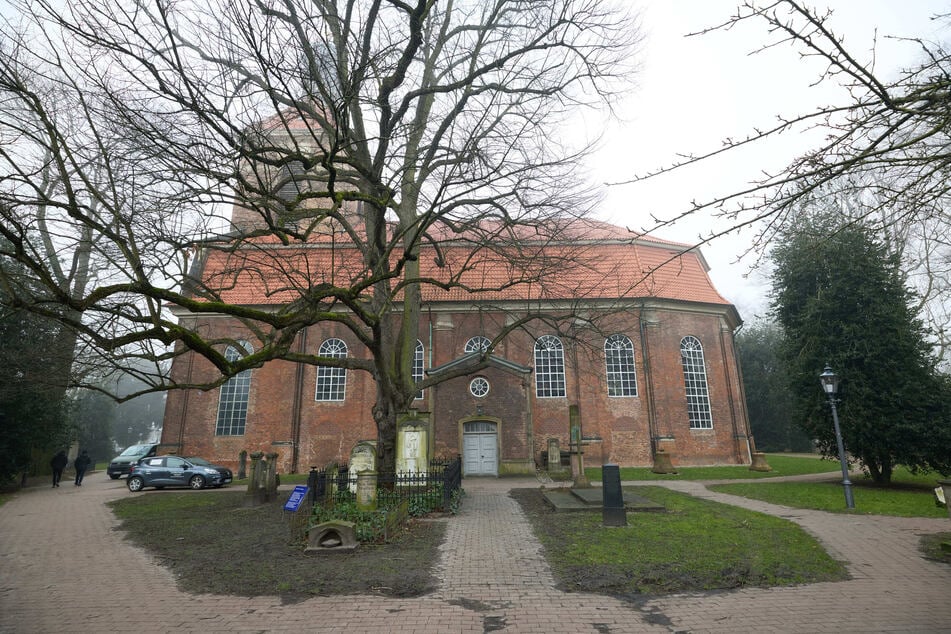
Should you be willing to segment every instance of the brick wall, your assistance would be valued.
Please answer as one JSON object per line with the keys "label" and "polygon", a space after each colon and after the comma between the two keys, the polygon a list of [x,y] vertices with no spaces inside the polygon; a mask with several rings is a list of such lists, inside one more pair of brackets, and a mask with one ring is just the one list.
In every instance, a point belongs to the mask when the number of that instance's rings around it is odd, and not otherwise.
{"label": "brick wall", "polygon": [[[437,456],[461,452],[461,422],[482,416],[500,422],[500,461],[538,460],[550,437],[557,437],[565,450],[568,446],[568,405],[578,403],[585,436],[600,438],[585,448],[587,466],[610,462],[626,466],[649,466],[652,461],[652,441],[662,437],[665,447],[673,452],[675,464],[748,463],[746,410],[740,399],[739,380],[734,361],[732,335],[721,315],[680,306],[617,313],[596,333],[580,333],[576,340],[564,338],[567,394],[564,398],[536,398],[534,376],[493,366],[446,382],[426,391],[425,398],[415,403],[421,411],[433,412],[432,449]],[[280,470],[291,471],[296,435],[298,471],[346,458],[357,441],[376,438],[376,427],[371,414],[376,388],[368,372],[347,371],[346,399],[340,402],[314,401],[317,368],[275,361],[253,371],[245,436],[215,436],[219,389],[172,392],[168,397],[163,434],[164,447],[185,454],[199,455],[236,468],[239,451],[280,452]],[[439,366],[462,355],[466,341],[476,335],[495,336],[505,317],[497,313],[435,313],[423,319],[418,337],[424,343],[426,367]],[[713,421],[713,430],[690,430],[687,417],[680,343],[685,335],[697,336],[703,346]],[[625,333],[634,344],[638,392],[636,397],[607,397],[603,349],[605,334]],[[516,331],[493,354],[523,366],[533,367],[534,337],[554,333],[541,329],[532,333]],[[338,337],[348,344],[350,357],[366,354],[353,336],[337,325],[311,329],[297,344],[313,355],[327,337]],[[211,380],[216,371],[208,362],[189,352],[175,360],[172,371],[176,380]],[[235,335],[236,324],[227,318],[205,317],[202,323],[209,336]],[[468,382],[476,375],[486,377],[491,387],[486,398],[473,397]]]}

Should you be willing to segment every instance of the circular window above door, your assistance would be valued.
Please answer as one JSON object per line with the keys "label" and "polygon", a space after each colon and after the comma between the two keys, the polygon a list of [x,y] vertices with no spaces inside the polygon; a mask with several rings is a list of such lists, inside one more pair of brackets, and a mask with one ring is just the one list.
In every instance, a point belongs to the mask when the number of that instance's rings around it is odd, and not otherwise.
{"label": "circular window above door", "polygon": [[474,377],[469,384],[469,389],[471,394],[476,397],[484,397],[488,394],[490,387],[488,380],[483,377]]}

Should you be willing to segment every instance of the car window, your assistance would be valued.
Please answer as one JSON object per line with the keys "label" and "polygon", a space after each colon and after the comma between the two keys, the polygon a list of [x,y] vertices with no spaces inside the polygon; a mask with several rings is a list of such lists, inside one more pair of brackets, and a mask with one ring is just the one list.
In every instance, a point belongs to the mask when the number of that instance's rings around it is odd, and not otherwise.
{"label": "car window", "polygon": [[141,455],[146,453],[149,451],[150,445],[136,445],[128,448],[122,452],[121,456],[128,456]]}
{"label": "car window", "polygon": [[180,458],[174,457],[167,457],[166,460],[166,466],[170,468],[183,468],[188,466],[188,463],[184,460]]}
{"label": "car window", "polygon": [[142,461],[142,463],[148,466],[162,466],[164,458],[150,458]]}

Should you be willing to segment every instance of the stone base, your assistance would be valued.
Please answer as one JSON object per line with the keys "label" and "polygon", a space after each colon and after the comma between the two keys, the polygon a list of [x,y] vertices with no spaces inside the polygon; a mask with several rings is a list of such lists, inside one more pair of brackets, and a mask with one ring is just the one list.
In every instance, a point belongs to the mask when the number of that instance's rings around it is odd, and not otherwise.
{"label": "stone base", "polygon": [[355,524],[351,522],[333,520],[313,526],[308,532],[308,544],[305,549],[305,553],[320,553],[349,552],[354,550],[358,544],[355,534]]}
{"label": "stone base", "polygon": [[534,475],[536,471],[535,466],[532,460],[529,459],[525,460],[518,460],[500,461],[498,468],[499,476],[526,475]]}
{"label": "stone base", "polygon": [[677,472],[672,463],[671,455],[667,452],[661,449],[658,449],[654,456],[654,464],[651,470],[653,473],[662,474],[676,474]]}
{"label": "stone base", "polygon": [[768,472],[772,470],[766,460],[764,452],[752,452],[752,463],[748,469],[752,471],[763,472]]}
{"label": "stone base", "polygon": [[951,516],[951,480],[939,480],[938,483],[941,488],[942,488],[945,500],[945,505],[950,518]]}

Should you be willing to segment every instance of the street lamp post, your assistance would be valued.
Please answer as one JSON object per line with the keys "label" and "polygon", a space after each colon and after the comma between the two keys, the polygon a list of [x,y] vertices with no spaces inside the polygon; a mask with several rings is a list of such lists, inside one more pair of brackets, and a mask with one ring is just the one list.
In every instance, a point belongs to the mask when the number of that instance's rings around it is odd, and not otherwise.
{"label": "street lamp post", "polygon": [[827,364],[819,378],[824,391],[828,397],[832,413],[838,452],[843,479],[842,481],[845,495],[846,505],[848,509],[854,509],[854,501],[851,487],[851,483],[848,476],[848,466],[837,413],[835,398],[838,388],[839,378]]}

